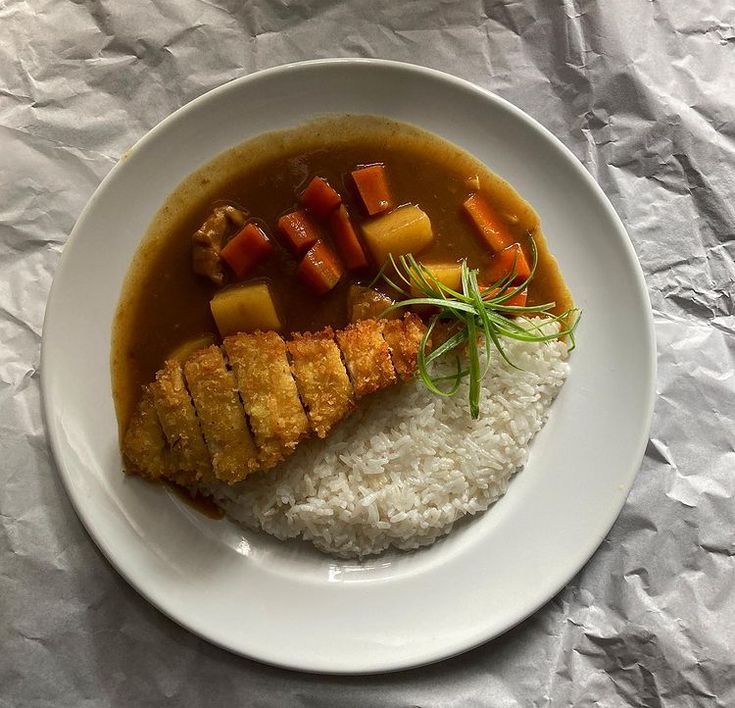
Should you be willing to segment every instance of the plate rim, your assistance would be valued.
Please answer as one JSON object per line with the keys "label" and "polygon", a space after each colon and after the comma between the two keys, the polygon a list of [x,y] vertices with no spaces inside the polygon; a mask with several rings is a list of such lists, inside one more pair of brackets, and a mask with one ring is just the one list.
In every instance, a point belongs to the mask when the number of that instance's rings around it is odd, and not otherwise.
{"label": "plate rim", "polygon": [[[439,70],[407,62],[382,59],[341,57],[292,62],[256,71],[233,79],[205,92],[182,106],[159,122],[123,153],[95,190],[80,213],[66,242],[57,266],[47,300],[43,323],[40,362],[40,386],[43,422],[54,461],[68,498],[86,531],[116,572],[148,602],[184,629],[229,652],[270,665],[294,671],[340,675],[363,675],[394,672],[434,663],[471,650],[500,636],[522,622],[552,600],[579,572],[592,557],[609,533],[620,514],[640,468],[650,433],[656,396],[656,363],[657,353],[653,314],[643,272],[633,245],[622,221],[600,186],[566,145],[539,122],[506,99],[470,81]],[[631,465],[624,476],[625,492],[615,504],[610,506],[615,512],[603,533],[580,545],[578,556],[568,566],[574,569],[545,599],[507,618],[503,629],[455,646],[418,656],[414,660],[399,662],[376,662],[364,669],[331,668],[306,661],[300,665],[260,657],[207,635],[184,617],[176,615],[154,599],[147,589],[116,562],[115,555],[91,515],[75,492],[71,479],[72,473],[60,449],[60,435],[51,407],[50,384],[45,363],[50,355],[46,332],[48,323],[54,320],[60,306],[56,293],[67,264],[73,254],[78,232],[116,174],[122,169],[131,153],[142,149],[170,124],[182,119],[199,105],[228,90],[269,76],[312,67],[337,65],[370,65],[381,68],[402,70],[453,84],[458,88],[478,94],[508,111],[559,149],[575,172],[597,196],[615,230],[634,278],[638,296],[646,306],[642,315],[646,325],[646,379],[648,386],[642,427],[636,445],[631,447],[635,452],[636,465]]]}

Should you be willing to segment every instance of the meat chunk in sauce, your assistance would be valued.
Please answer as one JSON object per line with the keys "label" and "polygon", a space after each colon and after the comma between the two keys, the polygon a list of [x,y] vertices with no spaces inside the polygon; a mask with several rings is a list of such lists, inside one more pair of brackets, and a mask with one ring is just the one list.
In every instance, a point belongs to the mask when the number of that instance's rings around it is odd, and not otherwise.
{"label": "meat chunk in sauce", "polygon": [[210,279],[215,284],[220,286],[224,283],[225,275],[220,254],[225,240],[235,229],[243,226],[247,215],[242,211],[230,205],[222,205],[214,208],[211,214],[193,235],[192,240],[192,263],[194,272]]}

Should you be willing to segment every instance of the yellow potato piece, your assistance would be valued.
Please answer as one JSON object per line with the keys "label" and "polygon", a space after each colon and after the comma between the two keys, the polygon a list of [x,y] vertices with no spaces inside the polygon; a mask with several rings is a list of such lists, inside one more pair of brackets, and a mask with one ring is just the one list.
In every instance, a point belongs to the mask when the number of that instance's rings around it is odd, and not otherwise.
{"label": "yellow potato piece", "polygon": [[377,264],[382,265],[387,259],[390,253],[394,257],[411,253],[416,254],[429,245],[433,239],[433,234],[430,220],[427,214],[415,205],[404,205],[384,215],[373,219],[363,224],[362,228],[365,240]]}
{"label": "yellow potato piece", "polygon": [[226,289],[216,294],[210,303],[211,310],[220,333],[222,337],[239,332],[252,332],[258,330],[281,330],[281,324],[268,286],[264,283],[252,283]]}
{"label": "yellow potato piece", "polygon": [[[430,272],[437,281],[451,289],[461,292],[461,265],[458,263],[422,263],[423,267]],[[423,290],[415,283],[411,288],[411,295],[418,297],[424,295]],[[427,278],[427,282],[432,285],[431,279]]]}
{"label": "yellow potato piece", "polygon": [[215,337],[211,334],[204,335],[188,340],[176,346],[166,358],[182,363],[188,359],[193,353],[199,350],[210,346],[215,343]]}

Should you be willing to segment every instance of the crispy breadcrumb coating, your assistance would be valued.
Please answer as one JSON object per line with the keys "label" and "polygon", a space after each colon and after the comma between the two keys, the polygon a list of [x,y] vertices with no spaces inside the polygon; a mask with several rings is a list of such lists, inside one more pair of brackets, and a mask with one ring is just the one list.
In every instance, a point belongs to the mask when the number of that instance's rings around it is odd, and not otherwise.
{"label": "crispy breadcrumb coating", "polygon": [[361,320],[336,333],[336,339],[344,358],[357,399],[391,385],[396,379],[389,348],[382,334],[382,323],[377,320]]}
{"label": "crispy breadcrumb coating", "polygon": [[186,486],[219,481],[234,485],[255,469],[269,469],[291,455],[300,441],[311,433],[323,438],[354,409],[356,399],[394,384],[399,376],[405,380],[415,372],[418,347],[426,328],[417,316],[408,314],[401,320],[363,320],[335,333],[330,327],[318,333],[295,334],[287,344],[275,331],[227,336],[221,348],[213,345],[195,351],[183,365],[170,359],[157,374],[155,382],[143,388],[142,397],[123,438],[122,449],[128,471],[154,480],[164,478]]}
{"label": "crispy breadcrumb coating", "polygon": [[354,407],[353,389],[342,361],[340,351],[335,342],[333,330],[329,327],[318,333],[295,334],[287,344],[288,351],[291,357],[291,367],[303,403],[307,411],[312,428],[320,438],[324,438],[334,425],[349,414]]}
{"label": "crispy breadcrumb coating", "polygon": [[383,321],[383,336],[389,347],[394,368],[399,377],[406,380],[413,376],[416,370],[419,347],[426,328],[420,318],[414,314],[409,313],[401,320]]}
{"label": "crispy breadcrumb coating", "polygon": [[218,346],[209,346],[196,352],[185,361],[184,368],[186,382],[190,391],[210,455],[215,476],[220,481],[231,483],[242,479],[245,473],[258,467],[258,452],[247,424],[233,374],[226,366],[222,352]]}
{"label": "crispy breadcrumb coating", "polygon": [[178,362],[168,360],[156,376],[156,380],[151,386],[155,408],[165,437],[172,453],[174,467],[183,483],[198,481],[213,481],[212,469],[209,455],[190,396],[185,384],[182,368]]}
{"label": "crispy breadcrumb coating", "polygon": [[270,331],[235,335],[225,338],[224,347],[235,376],[237,384],[258,448],[261,465],[266,468],[272,467],[292,453],[298,443],[309,431],[309,424],[298,394],[291,372],[284,340],[277,333]]}

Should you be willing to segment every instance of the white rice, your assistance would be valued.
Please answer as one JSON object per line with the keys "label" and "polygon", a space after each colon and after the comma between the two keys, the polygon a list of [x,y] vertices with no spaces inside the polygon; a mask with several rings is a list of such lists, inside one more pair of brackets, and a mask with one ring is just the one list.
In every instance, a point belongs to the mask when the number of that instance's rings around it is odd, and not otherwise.
{"label": "white rice", "polygon": [[[274,470],[253,475],[233,488],[222,485],[210,490],[232,519],[282,539],[302,537],[324,552],[342,557],[358,557],[379,553],[388,548],[412,549],[429,544],[448,532],[460,518],[482,512],[505,493],[510,479],[526,462],[529,443],[544,424],[551,404],[567,376],[566,345],[555,340],[545,344],[504,341],[507,356],[523,370],[511,369],[497,352],[493,350],[490,370],[481,389],[479,420],[471,420],[468,410],[466,382],[455,397],[447,399],[430,394],[419,382],[398,386],[362,401],[355,413],[324,440],[304,441],[292,458]],[[553,332],[556,324],[545,325]]]}

